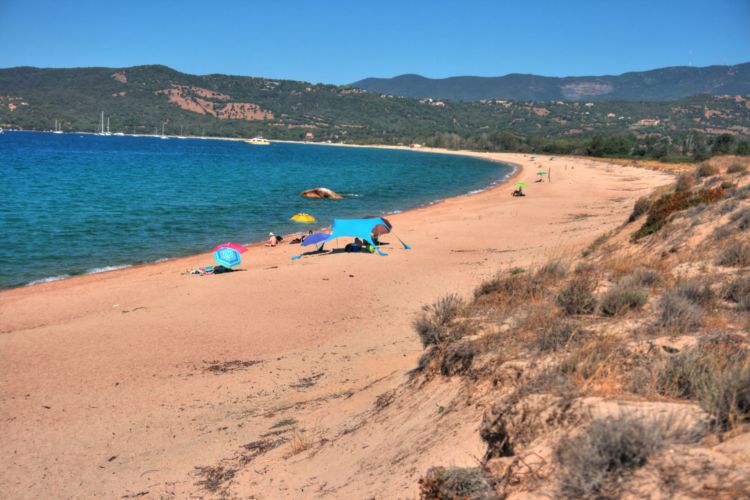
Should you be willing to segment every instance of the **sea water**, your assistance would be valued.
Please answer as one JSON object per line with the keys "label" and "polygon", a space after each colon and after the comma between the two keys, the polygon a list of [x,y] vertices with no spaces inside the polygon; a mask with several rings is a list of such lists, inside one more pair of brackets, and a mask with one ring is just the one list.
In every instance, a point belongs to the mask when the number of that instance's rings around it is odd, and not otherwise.
{"label": "sea water", "polygon": [[[512,173],[511,166],[473,158],[410,151],[279,143],[268,146],[250,145],[237,141],[143,137],[96,136],[72,133],[60,134],[7,131],[0,136],[0,289],[128,266],[207,251],[223,241],[249,242],[266,239],[269,231],[281,234],[329,225],[333,218],[385,215],[434,202],[439,199],[480,190]],[[300,191],[322,185],[346,196],[342,201],[301,199]],[[320,222],[309,226],[290,222],[289,217],[299,212],[312,213]],[[407,241],[409,234],[398,234]]]}

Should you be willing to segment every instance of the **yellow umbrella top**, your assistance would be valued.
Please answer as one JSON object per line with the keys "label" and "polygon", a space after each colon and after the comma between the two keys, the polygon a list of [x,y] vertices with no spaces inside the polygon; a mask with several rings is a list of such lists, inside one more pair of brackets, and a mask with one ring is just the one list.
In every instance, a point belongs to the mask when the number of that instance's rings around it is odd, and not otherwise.
{"label": "yellow umbrella top", "polygon": [[312,223],[317,221],[315,217],[306,213],[299,213],[294,215],[289,219],[297,222],[306,223]]}

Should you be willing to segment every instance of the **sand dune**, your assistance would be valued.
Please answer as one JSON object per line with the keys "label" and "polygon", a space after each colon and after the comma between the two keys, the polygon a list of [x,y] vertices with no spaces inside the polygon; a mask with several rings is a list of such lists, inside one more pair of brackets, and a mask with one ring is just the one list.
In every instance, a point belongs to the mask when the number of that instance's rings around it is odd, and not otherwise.
{"label": "sand dune", "polygon": [[[475,429],[457,425],[436,441],[426,432],[443,399],[456,389],[447,383],[425,392],[424,400],[379,414],[366,435],[353,431],[370,417],[378,395],[382,405],[414,366],[421,347],[409,324],[421,306],[448,292],[467,294],[483,279],[500,269],[578,252],[597,237],[623,221],[636,198],[672,178],[660,172],[574,158],[475,153],[484,157],[521,166],[518,178],[529,183],[527,198],[511,198],[509,185],[390,217],[399,235],[414,248],[408,252],[386,236],[388,256],[340,253],[311,256],[292,262],[299,246],[253,247],[245,256],[244,272],[205,277],[182,275],[182,271],[211,263],[209,254],[0,292],[0,457],[0,489],[11,498],[68,497],[146,497],[232,494],[265,497],[414,497],[417,491],[416,479],[430,463],[471,464],[483,450]],[[539,164],[552,171],[552,183],[533,184]]]}

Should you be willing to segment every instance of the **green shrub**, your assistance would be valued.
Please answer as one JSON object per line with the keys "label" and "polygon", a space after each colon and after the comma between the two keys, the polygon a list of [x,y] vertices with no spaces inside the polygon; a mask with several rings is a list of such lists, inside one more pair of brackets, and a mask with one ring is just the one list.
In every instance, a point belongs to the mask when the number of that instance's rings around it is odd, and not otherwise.
{"label": "green shrub", "polygon": [[640,287],[624,285],[617,285],[606,292],[601,300],[600,308],[603,314],[610,316],[619,315],[631,310],[639,310],[646,304],[648,297],[648,293],[646,289]]}
{"label": "green shrub", "polygon": [[633,210],[630,215],[628,221],[630,223],[634,221],[649,210],[652,204],[650,198],[646,197],[641,197],[636,201],[634,205]]}
{"label": "green shrub", "polygon": [[557,303],[567,315],[589,314],[593,313],[597,304],[593,293],[597,285],[596,279],[590,276],[584,275],[578,275],[569,281],[563,289],[558,294],[556,298]]}
{"label": "green shrub", "polygon": [[707,189],[703,189],[698,191],[677,191],[664,194],[654,203],[649,210],[647,219],[638,231],[633,234],[633,239],[637,240],[645,236],[658,232],[665,224],[669,216],[676,212],[685,210],[694,206],[702,204],[709,204],[717,202],[725,195],[725,189],[719,186]]}

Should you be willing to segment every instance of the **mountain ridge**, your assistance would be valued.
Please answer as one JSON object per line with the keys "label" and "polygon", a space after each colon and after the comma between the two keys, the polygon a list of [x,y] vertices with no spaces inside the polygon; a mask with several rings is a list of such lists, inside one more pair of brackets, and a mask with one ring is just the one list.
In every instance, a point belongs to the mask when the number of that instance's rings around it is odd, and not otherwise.
{"label": "mountain ridge", "polygon": [[615,100],[640,101],[673,100],[698,94],[721,95],[750,95],[750,62],[733,65],[713,65],[704,67],[676,66],[629,72],[616,75],[578,76],[555,77],[521,73],[514,73],[493,77],[473,76],[469,75],[440,78],[431,78],[413,73],[409,73],[389,78],[370,77],[354,82],[349,85],[364,90],[418,99],[439,99],[455,101],[478,101],[490,99],[527,100],[541,101],[552,100],[570,100],[611,101]]}

